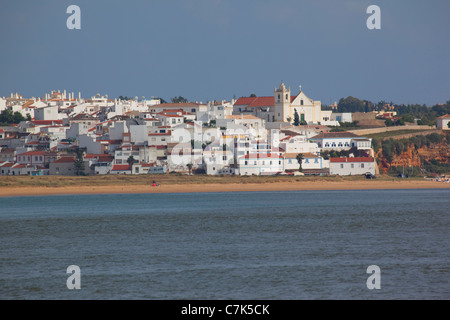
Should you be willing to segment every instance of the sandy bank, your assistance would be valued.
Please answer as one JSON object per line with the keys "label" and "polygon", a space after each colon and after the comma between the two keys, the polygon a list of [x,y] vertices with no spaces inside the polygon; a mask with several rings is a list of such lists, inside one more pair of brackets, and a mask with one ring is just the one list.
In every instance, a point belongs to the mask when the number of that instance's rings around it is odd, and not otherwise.
{"label": "sandy bank", "polygon": [[326,181],[315,181],[295,182],[287,183],[283,182],[263,183],[235,183],[213,184],[209,183],[201,184],[170,184],[153,187],[149,185],[131,185],[79,186],[47,187],[32,187],[28,186],[20,187],[0,187],[0,197],[11,196],[27,196],[50,195],[73,194],[115,194],[138,193],[181,193],[186,192],[190,193],[203,192],[239,192],[262,191],[287,191],[310,190],[365,190],[388,189],[423,189],[446,188],[450,189],[450,183],[444,183],[435,181],[409,180],[395,180],[389,181],[367,180],[361,181],[338,181],[334,182]]}

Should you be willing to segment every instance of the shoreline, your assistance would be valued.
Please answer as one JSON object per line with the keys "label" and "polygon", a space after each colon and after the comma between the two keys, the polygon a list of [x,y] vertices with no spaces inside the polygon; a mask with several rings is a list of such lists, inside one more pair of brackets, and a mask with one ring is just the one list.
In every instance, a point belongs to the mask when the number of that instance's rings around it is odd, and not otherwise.
{"label": "shoreline", "polygon": [[113,194],[135,194],[158,193],[190,193],[225,192],[247,192],[270,191],[304,191],[349,190],[379,190],[383,189],[387,190],[404,189],[450,189],[450,183],[436,182],[438,181],[405,180],[389,181],[365,180],[363,181],[315,181],[293,182],[247,183],[204,183],[182,184],[162,184],[158,187],[153,187],[148,184],[114,185],[88,185],[72,186],[50,187],[40,186],[6,187],[0,187],[0,197],[33,196],[68,195]]}

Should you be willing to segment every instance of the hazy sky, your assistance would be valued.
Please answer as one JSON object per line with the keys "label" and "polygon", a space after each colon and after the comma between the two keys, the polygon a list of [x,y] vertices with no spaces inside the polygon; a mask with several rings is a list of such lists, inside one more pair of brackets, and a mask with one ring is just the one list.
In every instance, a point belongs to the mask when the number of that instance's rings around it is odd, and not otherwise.
{"label": "hazy sky", "polygon": [[[380,1],[346,0],[134,0],[127,1],[87,0],[1,0],[0,5],[0,96],[8,96],[12,92],[18,92],[26,97],[41,96],[53,90],[81,91],[83,97],[89,97],[98,93],[107,94],[112,98],[120,95],[144,97],[158,96],[167,99],[180,95],[193,101],[218,100],[250,95],[269,96],[282,80],[297,95],[300,85],[309,97],[327,104],[349,95],[376,102],[384,100],[400,103],[424,103],[429,105],[450,100],[450,0],[417,1],[413,0]],[[381,30],[370,30],[366,27],[367,7],[372,4],[381,7]],[[70,30],[66,27],[67,7],[73,4],[81,8],[81,30]]]}

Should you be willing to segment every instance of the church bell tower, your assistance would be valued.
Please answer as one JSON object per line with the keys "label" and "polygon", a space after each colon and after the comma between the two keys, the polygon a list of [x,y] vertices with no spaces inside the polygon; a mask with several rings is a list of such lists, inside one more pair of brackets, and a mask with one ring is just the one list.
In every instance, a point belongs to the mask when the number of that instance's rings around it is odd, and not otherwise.
{"label": "church bell tower", "polygon": [[291,99],[290,88],[286,89],[284,83],[282,82],[279,87],[274,89],[274,101],[275,105],[274,110],[274,118],[276,122],[288,122],[287,118],[292,116],[290,113],[290,105]]}

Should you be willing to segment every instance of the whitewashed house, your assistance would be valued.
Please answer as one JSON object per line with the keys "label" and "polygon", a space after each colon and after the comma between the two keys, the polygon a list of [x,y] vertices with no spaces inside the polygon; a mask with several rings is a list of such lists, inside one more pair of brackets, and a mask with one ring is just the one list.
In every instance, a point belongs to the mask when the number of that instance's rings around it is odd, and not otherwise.
{"label": "whitewashed house", "polygon": [[366,173],[370,173],[375,175],[375,169],[376,163],[374,157],[343,157],[339,158],[330,158],[330,175],[361,175]]}
{"label": "whitewashed house", "polygon": [[239,173],[241,175],[272,175],[283,172],[283,160],[282,156],[275,154],[259,153],[255,153],[246,155],[238,159]]}

